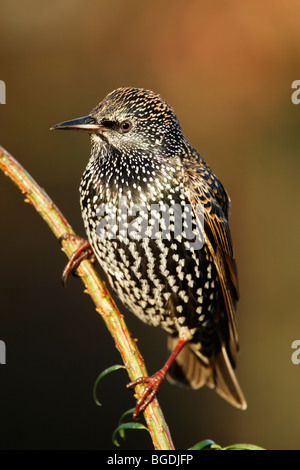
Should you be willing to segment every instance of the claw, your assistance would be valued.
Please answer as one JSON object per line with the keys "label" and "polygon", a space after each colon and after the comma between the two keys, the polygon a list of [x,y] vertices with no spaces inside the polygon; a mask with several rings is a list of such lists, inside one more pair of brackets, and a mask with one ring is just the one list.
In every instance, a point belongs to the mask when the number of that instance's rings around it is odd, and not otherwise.
{"label": "claw", "polygon": [[92,248],[88,240],[83,239],[83,238],[73,234],[66,233],[59,238],[60,244],[64,240],[70,240],[74,241],[75,240],[80,242],[80,246],[76,249],[70,258],[63,271],[62,278],[62,282],[64,287],[66,287],[66,283],[68,278],[71,273],[75,275],[76,270],[82,261],[86,259],[91,259],[89,260],[93,263],[97,262]]}
{"label": "claw", "polygon": [[127,384],[126,387],[129,388],[134,388],[136,385],[141,384],[148,383],[147,387],[144,390],[142,394],[137,401],[135,409],[133,415],[133,420],[137,417],[139,413],[143,412],[146,408],[154,399],[159,388],[161,384],[164,379],[166,372],[162,369],[150,377],[141,377],[134,381]]}
{"label": "claw", "polygon": [[188,341],[185,337],[181,337],[179,336],[177,344],[164,366],[158,371],[150,377],[141,377],[127,384],[126,388],[133,388],[137,385],[142,384],[148,384],[144,390],[141,396],[137,400],[135,409],[133,415],[133,420],[137,417],[140,412],[143,412],[152,401],[155,397],[158,390],[165,377],[165,376],[171,365]]}

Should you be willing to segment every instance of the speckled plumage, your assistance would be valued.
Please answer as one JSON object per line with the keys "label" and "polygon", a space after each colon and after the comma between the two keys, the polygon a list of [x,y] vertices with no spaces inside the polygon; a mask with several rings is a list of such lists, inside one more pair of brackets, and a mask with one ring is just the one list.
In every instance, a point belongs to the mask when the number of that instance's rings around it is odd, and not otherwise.
{"label": "speckled plumage", "polygon": [[[165,101],[151,91],[134,88],[120,88],[109,94],[87,117],[78,121],[84,130],[90,129],[92,149],[90,159],[81,180],[80,191],[80,201],[83,219],[87,235],[97,259],[106,273],[111,285],[125,305],[145,323],[163,328],[169,335],[168,347],[173,350],[179,336],[188,342],[169,371],[171,379],[197,388],[205,384],[216,388],[219,393],[232,404],[245,409],[246,403],[234,373],[238,343],[235,318],[238,295],[237,275],[228,223],[230,200],[224,188],[205,161],[185,139],[175,113]],[[202,239],[201,249],[194,249],[183,235],[175,231],[175,209],[179,207],[191,216],[193,237]],[[169,231],[163,238],[158,236],[155,222],[163,224],[162,216],[164,207],[170,208]],[[145,222],[147,236],[138,240],[128,236],[128,227],[132,221],[135,230]],[[105,217],[115,235],[110,239],[99,232],[99,223]],[[158,208],[151,225],[146,217],[153,205]],[[130,211],[136,210],[137,205],[143,208],[138,221],[136,212],[130,215]],[[198,211],[200,206],[203,210],[203,222]],[[62,123],[61,128],[71,127]],[[122,210],[121,204],[127,205]]]}

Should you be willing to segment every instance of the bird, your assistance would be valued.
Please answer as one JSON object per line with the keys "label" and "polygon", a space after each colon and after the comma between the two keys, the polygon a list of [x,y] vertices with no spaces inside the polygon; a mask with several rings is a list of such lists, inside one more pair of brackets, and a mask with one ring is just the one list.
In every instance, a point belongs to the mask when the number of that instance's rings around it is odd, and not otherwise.
{"label": "bird", "polygon": [[141,377],[126,386],[132,388],[141,383],[147,385],[136,403],[134,418],[145,409],[155,396],[165,377],[172,383],[197,389],[205,385],[213,389],[230,404],[241,409],[247,409],[247,403],[236,376],[235,371],[239,347],[236,312],[239,293],[237,269],[228,220],[231,202],[228,194],[221,182],[204,159],[185,138],[177,116],[172,108],[159,94],[143,88],[121,87],[111,92],[86,116],[59,123],[51,128],[57,130],[78,130],[88,132],[91,140],[91,155],[80,182],[80,207],[90,249],[106,274],[110,285],[121,301],[130,311],[146,324],[163,328],[168,333],[167,342],[170,356],[161,369],[149,377]]}

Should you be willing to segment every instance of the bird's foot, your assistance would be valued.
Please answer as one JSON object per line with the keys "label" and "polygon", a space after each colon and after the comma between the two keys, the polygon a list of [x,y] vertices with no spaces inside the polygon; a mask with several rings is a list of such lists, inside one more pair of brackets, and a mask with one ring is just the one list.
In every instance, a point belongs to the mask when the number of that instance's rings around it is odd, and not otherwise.
{"label": "bird's foot", "polygon": [[95,264],[96,260],[92,247],[90,245],[89,241],[79,236],[70,233],[66,233],[60,237],[59,240],[60,243],[65,240],[77,241],[80,242],[80,246],[76,249],[70,258],[63,271],[62,278],[62,282],[65,288],[68,277],[71,274],[76,275],[76,270],[80,264],[83,260],[88,259]]}
{"label": "bird's foot", "polygon": [[187,343],[189,339],[186,338],[186,332],[184,337],[179,337],[177,344],[167,361],[162,368],[150,377],[141,377],[134,381],[127,384],[127,388],[132,388],[140,384],[148,384],[139,399],[137,400],[135,409],[133,415],[133,419],[135,419],[139,413],[144,411],[148,405],[152,402],[161,384],[164,379],[167,372],[174,361],[180,352]]}
{"label": "bird's foot", "polygon": [[142,394],[137,400],[135,409],[133,415],[133,420],[137,417],[139,413],[143,412],[146,408],[152,401],[154,399],[157,392],[165,376],[166,372],[163,368],[150,377],[141,377],[134,381],[127,384],[126,388],[133,388],[137,385],[142,384],[148,384]]}

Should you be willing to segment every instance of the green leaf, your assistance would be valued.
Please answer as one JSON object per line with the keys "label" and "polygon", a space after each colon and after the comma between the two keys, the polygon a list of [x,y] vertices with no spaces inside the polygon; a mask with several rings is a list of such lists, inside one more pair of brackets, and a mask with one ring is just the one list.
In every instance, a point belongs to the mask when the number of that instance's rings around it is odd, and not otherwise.
{"label": "green leaf", "polygon": [[96,390],[99,383],[102,378],[108,374],[121,368],[125,368],[125,366],[117,364],[106,369],[98,376],[94,384],[93,391],[93,396],[95,403],[99,406],[101,406],[101,404],[97,398],[96,394]]}
{"label": "green leaf", "polygon": [[233,444],[223,448],[223,450],[266,450],[261,447],[252,444],[248,444],[241,443],[237,444]]}
{"label": "green leaf", "polygon": [[[132,415],[135,409],[136,408],[132,408],[123,413],[119,420],[118,427],[119,427],[123,424],[124,420],[128,415]],[[123,429],[122,428],[119,432],[120,436],[124,439],[125,439],[125,433]]]}
{"label": "green leaf", "polygon": [[199,442],[190,448],[188,449],[191,450],[200,450],[204,449],[219,450],[266,450],[261,447],[251,444],[243,444],[245,443],[234,444],[227,446],[223,448],[219,445],[214,443],[214,441],[207,439]]}
{"label": "green leaf", "polygon": [[209,448],[212,449],[217,450],[221,450],[221,447],[214,442],[214,441],[207,439],[205,440],[203,440],[197,443],[193,446],[188,449],[189,450],[200,450]]}
{"label": "green leaf", "polygon": [[123,437],[123,439],[125,435],[124,432],[125,429],[143,429],[149,432],[148,428],[142,424],[141,423],[133,422],[127,422],[129,423],[124,423],[117,427],[114,432],[112,436],[112,440],[114,444],[114,445],[119,446],[119,444],[116,438],[116,437],[118,433],[121,435],[123,432],[123,436],[120,436]]}

